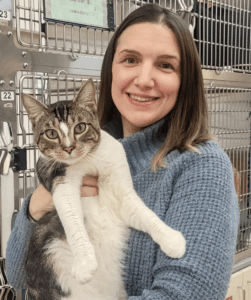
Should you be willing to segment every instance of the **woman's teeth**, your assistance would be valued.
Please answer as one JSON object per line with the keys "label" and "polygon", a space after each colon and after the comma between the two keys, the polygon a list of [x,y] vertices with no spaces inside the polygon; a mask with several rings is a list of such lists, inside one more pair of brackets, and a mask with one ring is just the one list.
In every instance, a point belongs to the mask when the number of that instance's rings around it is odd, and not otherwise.
{"label": "woman's teeth", "polygon": [[152,101],[158,99],[158,97],[154,98],[153,97],[149,98],[151,97],[148,98],[144,97],[140,97],[129,94],[128,95],[129,97],[135,100],[142,102],[147,102]]}

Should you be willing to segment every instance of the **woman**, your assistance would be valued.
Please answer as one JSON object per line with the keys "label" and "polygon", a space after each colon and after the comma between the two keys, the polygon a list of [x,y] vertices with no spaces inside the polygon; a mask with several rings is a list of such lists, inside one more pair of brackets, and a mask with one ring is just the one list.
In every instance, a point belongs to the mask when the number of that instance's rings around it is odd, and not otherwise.
{"label": "woman", "polygon": [[[199,60],[194,43],[187,27],[175,14],[154,4],[148,4],[131,13],[122,23],[115,33],[106,52],[102,68],[100,94],[98,109],[101,126],[123,144],[126,152],[135,188],[140,197],[155,213],[171,227],[182,232],[186,240],[187,246],[186,254],[180,259],[172,259],[166,256],[152,240],[144,233],[132,229],[125,263],[125,282],[129,300],[157,299],[174,300],[182,299],[193,300],[223,300],[227,290],[234,255],[239,213],[230,160],[220,147],[212,141],[207,129],[207,106],[203,86],[203,79]],[[6,261],[8,278],[14,287],[25,286],[25,279],[23,275],[24,252],[34,225],[27,216],[37,220],[53,207],[50,194],[41,186],[31,196],[26,199],[20,211],[8,243]],[[83,180],[82,196],[96,195],[98,191],[98,179],[88,177]]]}

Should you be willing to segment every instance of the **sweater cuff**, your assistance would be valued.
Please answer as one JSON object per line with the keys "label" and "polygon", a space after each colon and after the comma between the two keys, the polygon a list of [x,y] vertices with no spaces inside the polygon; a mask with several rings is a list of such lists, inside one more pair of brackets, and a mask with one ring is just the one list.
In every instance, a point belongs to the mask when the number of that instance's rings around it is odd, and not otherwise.
{"label": "sweater cuff", "polygon": [[31,196],[28,200],[27,204],[26,215],[29,221],[33,223],[37,223],[38,221],[34,219],[30,213],[29,208],[29,203],[30,205]]}
{"label": "sweater cuff", "polygon": [[29,206],[32,194],[30,194],[23,202],[22,207],[21,207],[17,217],[18,220],[19,218],[18,222],[21,222],[25,226],[26,224],[33,227],[32,223],[33,224],[37,223],[37,221],[35,220],[33,221],[31,217],[30,219]]}

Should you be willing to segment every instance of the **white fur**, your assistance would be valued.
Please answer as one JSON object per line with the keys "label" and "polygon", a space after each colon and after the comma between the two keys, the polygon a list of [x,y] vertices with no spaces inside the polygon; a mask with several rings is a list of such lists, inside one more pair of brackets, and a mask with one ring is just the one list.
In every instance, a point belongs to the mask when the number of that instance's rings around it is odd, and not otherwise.
{"label": "white fur", "polygon": [[60,123],[59,125],[64,134],[66,138],[65,142],[66,146],[66,147],[70,147],[71,144],[68,136],[69,132],[69,130],[67,126],[64,122],[60,122]]}
{"label": "white fur", "polygon": [[[129,235],[129,227],[147,232],[168,256],[175,258],[181,257],[185,252],[185,241],[181,233],[170,228],[163,222],[143,203],[134,190],[129,168],[123,146],[108,134],[101,130],[101,142],[94,152],[75,164],[67,167],[66,182],[57,186],[53,195],[53,200],[66,233],[67,241],[54,240],[47,248],[52,258],[54,268],[58,275],[59,283],[64,291],[71,290],[72,296],[67,300],[123,300],[127,297],[123,285],[121,265],[124,254],[123,248]],[[99,196],[80,199],[80,189],[82,177],[87,174],[99,175]]]}
{"label": "white fur", "polygon": [[69,136],[68,135],[69,130],[67,126],[64,122],[60,122],[59,126],[60,126],[61,129],[65,135],[65,136]]}

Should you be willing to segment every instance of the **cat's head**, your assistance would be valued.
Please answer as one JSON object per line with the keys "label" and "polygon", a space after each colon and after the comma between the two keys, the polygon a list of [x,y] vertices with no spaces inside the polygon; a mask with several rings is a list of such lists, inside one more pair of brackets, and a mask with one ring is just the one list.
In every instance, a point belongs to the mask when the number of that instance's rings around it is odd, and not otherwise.
{"label": "cat's head", "polygon": [[42,154],[50,158],[54,158],[58,161],[62,161],[70,163],[87,155],[99,143],[100,137],[100,128],[98,120],[95,98],[95,87],[93,82],[90,78],[79,90],[75,98],[71,101],[61,101],[47,106],[40,102],[30,95],[24,94],[21,96],[23,105],[27,112],[33,128],[34,140]]}

